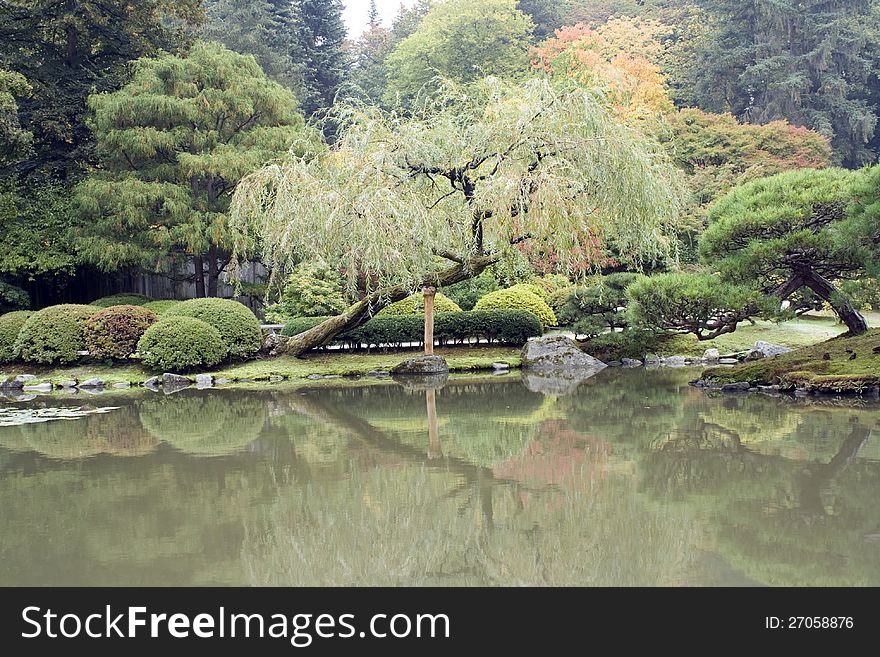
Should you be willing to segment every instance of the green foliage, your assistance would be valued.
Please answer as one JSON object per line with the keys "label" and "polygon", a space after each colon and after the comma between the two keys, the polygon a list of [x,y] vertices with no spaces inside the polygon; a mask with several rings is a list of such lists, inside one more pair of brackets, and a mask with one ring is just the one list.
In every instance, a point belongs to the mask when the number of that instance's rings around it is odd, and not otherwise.
{"label": "green foliage", "polygon": [[89,304],[101,308],[107,308],[113,306],[127,305],[130,306],[144,306],[152,300],[148,297],[138,293],[121,293],[97,299]]}
{"label": "green foliage", "polygon": [[[424,295],[420,291],[411,296],[387,306],[380,311],[376,316],[407,315],[413,315],[424,316]],[[444,294],[436,292],[434,302],[434,310],[436,314],[452,312],[461,312],[462,308]]]}
{"label": "green foliage", "polygon": [[16,360],[18,356],[18,352],[16,346],[16,341],[20,331],[26,321],[33,313],[29,311],[13,311],[0,316],[0,363],[7,363]]}
{"label": "green foliage", "polygon": [[670,338],[669,334],[648,329],[629,328],[621,331],[600,334],[589,339],[580,346],[587,353],[605,362],[618,361],[624,358],[641,360],[647,355],[664,351],[664,345]]}
{"label": "green foliage", "polygon": [[177,300],[159,300],[155,301],[151,301],[142,305],[142,307],[152,311],[158,316],[163,316],[171,309],[181,302]]}
{"label": "green foliage", "polygon": [[295,22],[296,54],[303,67],[303,89],[302,106],[307,116],[319,110],[329,108],[334,104],[336,94],[344,80],[348,63],[345,46],[346,30],[342,17],[342,0],[292,0]]}
{"label": "green foliage", "polygon": [[27,291],[1,280],[0,281],[0,314],[6,313],[12,311],[28,309],[31,304],[30,296]]}
{"label": "green foliage", "polygon": [[[243,176],[298,144],[309,135],[291,92],[266,77],[252,57],[231,52],[219,44],[197,42],[185,58],[167,54],[136,61],[132,81],[117,92],[92,96],[89,102],[94,115],[91,124],[97,138],[101,169],[78,187],[74,207],[83,224],[77,236],[77,247],[85,260],[108,272],[128,265],[154,268],[174,257],[214,255],[230,247],[226,216],[229,195]],[[217,286],[215,273],[208,284]]]}
{"label": "green foliage", "polygon": [[387,58],[388,74],[387,103],[394,104],[397,97],[409,103],[430,86],[437,75],[462,83],[468,83],[488,75],[503,77],[514,77],[522,74],[528,67],[529,36],[534,26],[530,18],[516,8],[516,0],[448,0],[433,5],[415,32],[401,42]]}
{"label": "green foliage", "polygon": [[840,286],[841,292],[849,297],[858,309],[880,310],[880,282],[877,278],[871,277],[865,277],[859,279],[848,281],[844,281]]}
{"label": "green foliage", "polygon": [[631,273],[614,273],[601,278],[594,285],[573,287],[568,291],[564,301],[556,314],[560,325],[569,326],[578,335],[595,336],[607,330],[627,327],[628,321],[626,310],[628,300],[625,292],[628,286],[638,279],[639,275]]}
{"label": "green foliage", "polygon": [[772,312],[773,300],[759,295],[754,289],[725,282],[715,275],[692,273],[669,273],[639,278],[626,288],[626,295],[629,301],[628,313],[632,322],[642,327],[680,333],[692,333],[700,339],[710,339],[724,332],[734,330],[739,322],[752,315],[759,314],[761,308],[766,312]]}
{"label": "green foliage", "polygon": [[506,288],[510,290],[520,290],[529,292],[545,300],[549,292],[542,286],[529,282],[522,282]]}
{"label": "green foliage", "polygon": [[533,34],[535,40],[541,40],[553,36],[554,30],[562,26],[563,22],[562,14],[563,8],[558,0],[517,0],[517,8],[522,12],[530,17],[534,25]]}
{"label": "green foliage", "polygon": [[847,259],[862,264],[873,278],[877,278],[880,274],[880,166],[875,166],[864,171],[864,176],[854,176],[852,203],[847,217],[835,227],[833,232],[834,246],[836,250],[845,254]]}
{"label": "green foliage", "polygon": [[491,268],[485,270],[478,276],[443,288],[444,293],[463,310],[467,311],[472,310],[474,306],[481,297],[500,288],[500,284]]}
{"label": "green foliage", "polygon": [[529,311],[537,317],[544,327],[557,325],[557,319],[552,310],[541,297],[527,290],[510,288],[493,292],[481,298],[474,307],[475,310],[519,309]]}
{"label": "green foliage", "polygon": [[85,350],[84,328],[88,319],[98,311],[97,307],[85,305],[67,304],[44,308],[30,316],[20,330],[14,348],[20,358],[27,362],[50,364],[66,364],[76,361],[79,357],[77,352]]}
{"label": "green foliage", "polygon": [[137,350],[146,366],[153,369],[164,371],[185,371],[198,367],[210,367],[222,362],[228,351],[218,330],[205,322],[192,317],[182,316],[170,316],[149,327],[138,342]]}
{"label": "green foliage", "polygon": [[273,310],[282,316],[287,317],[327,316],[342,313],[348,306],[344,294],[342,278],[337,271],[322,263],[308,262],[297,266],[286,280],[280,302]]}
{"label": "green foliage", "polygon": [[[542,327],[533,313],[520,310],[488,310],[486,311],[448,312],[435,317],[434,337],[441,344],[467,343],[476,339],[512,345],[524,344],[529,338],[541,335]],[[360,327],[336,337],[335,342],[339,344],[360,345],[387,345],[398,346],[404,343],[421,343],[424,336],[424,318],[412,315],[376,316]],[[286,336],[296,335],[312,328],[328,318],[315,317],[311,318],[295,318],[289,321],[281,333]]]}
{"label": "green foliage", "polygon": [[204,298],[184,301],[165,312],[165,318],[178,317],[190,317],[204,321],[219,332],[227,353],[234,358],[242,358],[252,356],[262,347],[263,340],[259,322],[251,310],[237,301],[214,298]]}
{"label": "green foliage", "polygon": [[89,317],[85,324],[84,335],[86,348],[94,358],[124,360],[132,356],[137,350],[138,342],[147,329],[159,320],[158,316],[149,309],[132,305],[113,305],[102,310]]}
{"label": "green foliage", "polygon": [[0,166],[5,166],[23,157],[29,153],[33,137],[29,131],[22,129],[18,113],[18,106],[15,98],[31,94],[32,87],[23,76],[15,72],[0,68]]}

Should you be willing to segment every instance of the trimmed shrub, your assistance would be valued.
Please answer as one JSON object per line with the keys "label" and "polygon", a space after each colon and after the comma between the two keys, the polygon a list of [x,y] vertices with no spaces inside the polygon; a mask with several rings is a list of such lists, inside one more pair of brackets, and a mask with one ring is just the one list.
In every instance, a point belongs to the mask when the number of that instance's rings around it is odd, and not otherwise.
{"label": "trimmed shrub", "polygon": [[128,358],[136,352],[138,342],[146,330],[160,319],[155,313],[146,308],[129,305],[119,305],[104,309],[91,316],[85,323],[84,335],[86,347],[93,358],[107,358],[120,360]]}
{"label": "trimmed shrub", "polygon": [[182,302],[178,300],[158,300],[145,303],[142,307],[150,310],[158,316],[163,316],[172,308]]}
{"label": "trimmed shrub", "polygon": [[336,270],[323,263],[312,262],[299,264],[286,280],[280,302],[271,306],[269,312],[274,316],[298,317],[335,315],[344,311],[349,306],[345,298],[342,278]]}
{"label": "trimmed shrub", "polygon": [[236,301],[216,298],[202,298],[185,301],[166,311],[165,317],[190,317],[204,321],[218,330],[230,357],[247,357],[256,353],[262,347],[263,339],[259,321],[250,309]]}
{"label": "trimmed shrub", "polygon": [[14,361],[17,357],[16,342],[17,337],[22,327],[26,321],[33,313],[30,311],[14,311],[0,316],[0,363],[5,363]]}
{"label": "trimmed shrub", "polygon": [[541,297],[525,289],[510,288],[491,293],[481,298],[474,307],[475,310],[492,310],[515,309],[525,310],[533,313],[541,322],[544,327],[557,325],[557,320],[553,311]]}
{"label": "trimmed shrub", "polygon": [[506,289],[513,290],[523,290],[534,294],[545,301],[548,295],[548,291],[544,288],[532,282],[526,283],[518,283]]}
{"label": "trimmed shrub", "polygon": [[91,302],[89,305],[104,308],[121,305],[142,306],[151,301],[150,297],[136,293],[121,293],[97,299]]}
{"label": "trimmed shrub", "polygon": [[[382,309],[376,316],[388,316],[417,315],[424,316],[424,297],[422,293],[418,292],[400,301],[391,304]],[[442,293],[436,292],[434,304],[436,314],[448,312],[461,312],[462,308],[457,304]]]}
{"label": "trimmed shrub", "polygon": [[99,310],[95,306],[71,304],[51,306],[34,313],[26,320],[18,335],[15,348],[20,358],[27,362],[51,364],[59,363],[63,364],[73,362],[79,358],[77,352],[85,350],[84,327],[87,320]]}
{"label": "trimmed shrub", "polygon": [[175,316],[165,318],[148,328],[138,342],[137,349],[145,366],[163,371],[184,371],[197,367],[208,367],[216,365],[226,357],[227,350],[220,333],[216,328],[199,319],[185,316]]}

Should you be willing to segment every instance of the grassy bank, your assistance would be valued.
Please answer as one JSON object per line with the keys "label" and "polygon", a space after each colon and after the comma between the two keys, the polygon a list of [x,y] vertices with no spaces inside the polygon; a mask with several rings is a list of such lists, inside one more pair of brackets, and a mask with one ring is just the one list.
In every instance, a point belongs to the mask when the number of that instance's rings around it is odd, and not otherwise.
{"label": "grassy bank", "polygon": [[753,385],[767,385],[778,384],[785,388],[802,388],[810,392],[842,393],[847,392],[863,392],[880,384],[880,329],[874,329],[863,335],[856,337],[839,337],[772,358],[742,364],[729,368],[712,368],[704,372],[703,380],[721,384],[747,381]]}
{"label": "grassy bank", "polygon": [[[316,375],[325,376],[350,376],[363,375],[373,371],[388,371],[391,367],[405,359],[419,354],[415,351],[410,350],[376,354],[322,353],[307,356],[303,358],[283,357],[246,362],[204,371],[216,377],[238,382],[244,380],[261,381],[276,377],[287,379],[301,379]],[[138,365],[93,363],[59,368],[19,364],[0,367],[0,380],[20,374],[32,374],[37,377],[27,385],[49,382],[56,386],[65,381],[83,381],[90,378],[99,378],[109,386],[118,383],[140,384],[151,377],[162,373],[147,370]],[[451,371],[466,371],[491,369],[493,362],[505,362],[512,368],[520,367],[519,348],[487,347],[457,347],[436,349],[435,353],[446,358]]]}

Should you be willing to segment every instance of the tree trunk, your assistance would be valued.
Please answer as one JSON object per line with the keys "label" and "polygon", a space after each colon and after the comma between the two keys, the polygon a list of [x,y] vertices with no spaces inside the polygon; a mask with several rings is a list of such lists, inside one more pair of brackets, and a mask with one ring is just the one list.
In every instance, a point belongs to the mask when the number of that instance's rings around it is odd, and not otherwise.
{"label": "tree trunk", "polygon": [[423,288],[424,308],[424,346],[426,355],[433,355],[434,339],[434,305],[436,288],[430,287]]}
{"label": "tree trunk", "polygon": [[868,331],[868,326],[866,320],[844,295],[839,292],[832,283],[819,274],[811,270],[799,272],[805,285],[830,304],[841,320],[847,327],[851,335],[860,335]]}
{"label": "tree trunk", "polygon": [[194,276],[196,292],[196,297],[201,298],[205,297],[204,263],[203,261],[203,257],[199,255],[200,256],[194,256],[193,260],[194,268]]}
{"label": "tree trunk", "polygon": [[[387,305],[405,298],[411,294],[410,287],[399,285],[374,292],[360,301],[352,305],[341,314],[325,321],[311,329],[282,341],[273,353],[281,353],[289,355],[298,356],[312,349],[328,344],[339,334],[357,327],[369,320],[373,315]],[[498,255],[477,256],[466,263],[461,263],[430,276],[424,282],[424,287],[442,287],[473,278],[498,260]]]}
{"label": "tree trunk", "polygon": [[218,297],[218,280],[219,276],[218,267],[218,258],[216,244],[209,247],[208,256],[208,285],[207,296],[212,297]]}

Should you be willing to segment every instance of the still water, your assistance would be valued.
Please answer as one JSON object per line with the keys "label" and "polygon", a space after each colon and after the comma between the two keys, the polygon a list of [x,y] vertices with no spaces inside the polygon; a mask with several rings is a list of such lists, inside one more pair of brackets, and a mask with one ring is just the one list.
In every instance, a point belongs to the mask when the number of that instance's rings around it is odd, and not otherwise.
{"label": "still water", "polygon": [[340,387],[186,391],[171,395],[141,391],[70,396],[48,395],[22,401],[0,399],[0,506],[0,585],[880,585],[880,414],[876,405],[852,400],[809,401],[753,395],[712,397],[686,385],[692,370],[606,370],[565,396],[532,391],[515,376],[455,378],[435,393],[378,381]]}

